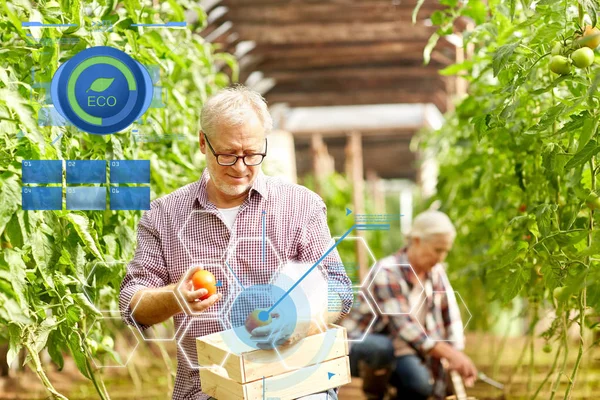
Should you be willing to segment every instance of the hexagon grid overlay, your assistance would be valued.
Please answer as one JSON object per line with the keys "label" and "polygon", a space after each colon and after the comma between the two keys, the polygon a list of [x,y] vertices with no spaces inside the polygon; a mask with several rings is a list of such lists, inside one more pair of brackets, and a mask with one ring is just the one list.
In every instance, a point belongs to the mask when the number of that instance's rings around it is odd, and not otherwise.
{"label": "hexagon grid overlay", "polygon": [[[200,366],[197,361],[196,338],[192,337],[188,337],[188,330],[196,323],[204,323],[204,321],[196,317],[190,318],[184,328],[179,330],[177,345],[183,356],[191,369],[198,370],[212,368],[215,366]],[[211,322],[219,324],[223,330],[226,330],[230,327],[223,321],[219,320],[215,320]],[[231,353],[229,351],[224,357],[222,361],[218,366],[222,368]],[[188,343],[184,343],[187,339]]]}
{"label": "hexagon grid overlay", "polygon": [[[448,296],[448,302],[450,303],[455,302],[456,307],[452,307],[452,304],[450,304],[450,309],[456,309],[458,306],[457,298],[462,303],[468,315],[467,321],[461,325],[461,335],[472,318],[472,315],[462,297],[458,291],[434,291],[431,293],[433,301],[439,301],[439,296]],[[456,332],[451,332],[453,338],[449,339],[441,339],[434,337],[428,336],[426,329],[422,326],[420,320],[415,316],[419,314],[422,307],[428,303],[426,299],[424,299],[414,313],[415,319],[426,336],[433,341],[438,342],[455,342],[464,345],[464,338]],[[460,315],[461,319],[462,322],[462,315]]]}
{"label": "hexagon grid overlay", "polygon": [[[368,244],[364,238],[359,236],[347,236],[343,241],[354,241],[365,248],[369,257],[370,263],[370,267],[367,274],[363,279],[360,285],[354,285],[360,288],[364,287],[371,281],[372,277],[372,273],[377,262],[376,258],[369,247]],[[342,259],[342,263],[347,267],[357,263],[349,263]],[[341,237],[337,236],[333,238],[332,244],[338,241]]]}
{"label": "hexagon grid overlay", "polygon": [[[101,312],[102,316],[93,322],[86,333],[86,339],[90,347],[93,341],[98,350],[92,359],[97,368],[112,368],[125,367],[132,357],[139,344],[139,340],[135,332],[136,329],[129,325],[125,324],[118,312]],[[121,332],[123,339],[117,340],[113,337],[107,335],[106,332],[117,332]],[[100,329],[93,329],[96,327]]]}
{"label": "hexagon grid overlay", "polygon": [[[162,323],[153,325],[147,329],[141,329],[137,322],[133,319],[134,324],[139,332],[143,340],[148,342],[171,341],[175,340],[177,333],[181,326],[177,329],[176,329],[172,318]],[[160,293],[166,293],[172,295],[175,300],[179,305],[180,309],[183,311],[180,300],[174,291],[170,290],[161,290]],[[149,293],[143,291],[138,301],[132,308],[132,315],[134,314],[137,307],[140,303],[143,297]]]}
{"label": "hexagon grid overlay", "polygon": [[[349,336],[347,340],[349,342],[362,342],[368,334],[379,317],[367,296],[362,289],[357,288],[353,288],[353,294],[354,300],[352,310],[357,310],[363,315],[371,315],[369,322],[365,330],[358,332],[354,329],[353,332],[348,331]],[[344,321],[343,319],[341,325],[344,326]]]}
{"label": "hexagon grid overlay", "polygon": [[425,292],[424,286],[414,271],[414,270],[410,264],[391,264],[385,263],[383,259],[376,267],[376,269],[373,274],[373,280],[368,284],[367,290],[374,304],[381,315],[403,315],[412,314],[415,309],[421,304],[421,300],[412,305],[410,309],[400,309],[397,301],[381,304],[377,300],[375,293],[373,292],[375,284],[387,285],[390,282],[387,275],[392,268],[409,268],[411,272],[414,276],[420,288],[420,292],[419,297],[422,298]]}

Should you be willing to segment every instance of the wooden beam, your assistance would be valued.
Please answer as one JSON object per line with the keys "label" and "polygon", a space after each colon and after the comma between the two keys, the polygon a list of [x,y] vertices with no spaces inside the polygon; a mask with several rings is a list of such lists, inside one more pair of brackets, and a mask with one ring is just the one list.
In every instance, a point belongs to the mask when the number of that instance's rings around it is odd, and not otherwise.
{"label": "wooden beam", "polygon": [[445,63],[440,63],[441,59],[437,54],[443,54],[454,55],[455,49],[441,48],[434,50],[431,63],[427,66],[423,66],[423,50],[426,42],[408,42],[386,41],[388,42],[350,43],[342,45],[325,44],[319,44],[296,46],[266,46],[260,43],[253,50],[251,54],[262,57],[262,62],[255,67],[265,72],[274,71],[309,69],[325,67],[368,66],[386,65],[393,66],[411,66],[437,75],[437,68],[449,65],[450,59],[444,59]]}
{"label": "wooden beam", "polygon": [[[347,21],[362,22],[391,22],[389,21],[412,23],[412,15],[415,5],[408,5],[403,2],[396,4],[390,0],[343,4],[333,2],[311,3],[302,3],[294,2],[283,4],[274,4],[267,7],[261,7],[254,4],[238,4],[234,1],[224,0],[223,5],[230,7],[229,18],[235,23],[250,23],[273,24],[278,25],[300,23],[305,21],[330,23]],[[431,3],[422,7],[418,16],[420,21],[426,19],[436,10],[445,8],[438,3]]]}
{"label": "wooden beam", "polygon": [[445,83],[441,77],[426,78],[422,77],[417,79],[409,77],[402,76],[401,72],[378,75],[368,73],[379,69],[365,69],[364,72],[358,73],[354,75],[349,74],[344,76],[330,76],[305,78],[300,73],[295,80],[280,81],[276,79],[276,74],[266,74],[271,78],[275,79],[277,85],[270,93],[274,95],[278,93],[292,93],[301,92],[308,93],[336,91],[342,93],[354,91],[385,89],[391,89],[395,88],[426,93],[430,93],[446,89]]}
{"label": "wooden beam", "polygon": [[[390,137],[399,140],[406,139],[410,140],[414,134],[414,133],[423,128],[423,125],[409,125],[411,126],[406,126],[383,128],[361,128],[357,126],[355,130],[359,131],[363,138],[363,143],[367,144],[370,137]],[[318,131],[322,138],[345,137],[347,134],[348,130],[332,129],[327,130],[319,129]],[[310,137],[316,130],[309,130],[303,131],[297,130],[295,131],[291,131],[295,138],[299,138],[301,140],[306,137]]]}
{"label": "wooden beam", "polygon": [[301,80],[336,79],[358,79],[369,80],[374,78],[381,79],[391,79],[402,80],[409,79],[413,80],[416,79],[429,81],[434,80],[443,81],[444,77],[439,74],[439,70],[429,67],[413,67],[391,66],[378,67],[342,68],[300,71],[274,71],[269,73],[269,77],[274,78],[279,84],[294,82]]}
{"label": "wooden beam", "polygon": [[437,103],[441,100],[445,100],[446,95],[444,91],[440,91],[433,93],[423,93],[401,89],[391,89],[389,90],[365,90],[345,93],[333,92],[301,93],[288,93],[274,94],[266,93],[267,100],[270,104],[281,103],[288,103],[289,107],[314,106],[350,105],[367,104],[383,104],[406,103],[434,103],[442,110]]}
{"label": "wooden beam", "polygon": [[329,23],[325,24],[312,22],[282,26],[281,27],[262,24],[236,24],[236,29],[244,40],[252,40],[264,44],[298,44],[321,43],[342,43],[403,40],[404,41],[427,41],[433,32],[435,32],[435,28],[422,25],[413,25],[409,23],[400,23],[396,22],[342,23]]}

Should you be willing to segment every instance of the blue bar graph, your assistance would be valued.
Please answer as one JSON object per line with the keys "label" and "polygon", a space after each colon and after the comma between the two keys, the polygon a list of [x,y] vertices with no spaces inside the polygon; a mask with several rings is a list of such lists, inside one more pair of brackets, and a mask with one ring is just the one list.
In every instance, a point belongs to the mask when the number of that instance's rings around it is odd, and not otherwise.
{"label": "blue bar graph", "polygon": [[66,160],[66,180],[67,184],[78,184],[93,183],[106,184],[106,161],[102,160]]}
{"label": "blue bar graph", "polygon": [[67,187],[66,200],[66,204],[67,210],[106,210],[106,187]]}
{"label": "blue bar graph", "polygon": [[22,160],[22,182],[28,184],[39,184],[58,183],[62,183],[62,160]]}
{"label": "blue bar graph", "polygon": [[135,184],[135,183],[146,184],[150,183],[150,160],[110,160],[110,184],[128,183]]}
{"label": "blue bar graph", "polygon": [[62,210],[62,187],[22,187],[22,208],[27,211],[40,210]]}
{"label": "blue bar graph", "polygon": [[150,210],[150,187],[110,187],[110,210]]}

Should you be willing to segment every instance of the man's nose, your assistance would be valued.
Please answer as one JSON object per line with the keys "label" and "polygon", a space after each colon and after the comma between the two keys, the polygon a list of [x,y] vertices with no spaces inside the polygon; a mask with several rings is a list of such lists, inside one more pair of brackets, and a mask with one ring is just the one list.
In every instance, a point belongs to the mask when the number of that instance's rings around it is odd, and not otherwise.
{"label": "man's nose", "polygon": [[243,172],[245,171],[247,167],[244,162],[242,157],[239,157],[236,161],[236,163],[231,166],[235,171],[239,172]]}

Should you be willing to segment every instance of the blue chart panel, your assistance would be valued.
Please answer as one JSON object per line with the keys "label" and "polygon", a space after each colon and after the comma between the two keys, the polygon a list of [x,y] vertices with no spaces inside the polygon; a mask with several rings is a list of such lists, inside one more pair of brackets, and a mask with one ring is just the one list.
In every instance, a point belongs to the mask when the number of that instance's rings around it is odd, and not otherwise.
{"label": "blue chart panel", "polygon": [[66,180],[67,184],[76,184],[93,183],[106,184],[106,162],[103,160],[66,160]]}
{"label": "blue chart panel", "polygon": [[62,187],[22,187],[22,206],[23,210],[62,210]]}
{"label": "blue chart panel", "polygon": [[66,202],[67,210],[106,210],[106,187],[67,187]]}
{"label": "blue chart panel", "polygon": [[114,184],[121,183],[150,183],[150,160],[110,160],[110,183]]}
{"label": "blue chart panel", "polygon": [[53,183],[62,183],[62,160],[22,160],[22,183],[29,183],[42,184]]}
{"label": "blue chart panel", "polygon": [[110,210],[146,210],[150,209],[150,187],[111,187],[110,192]]}

